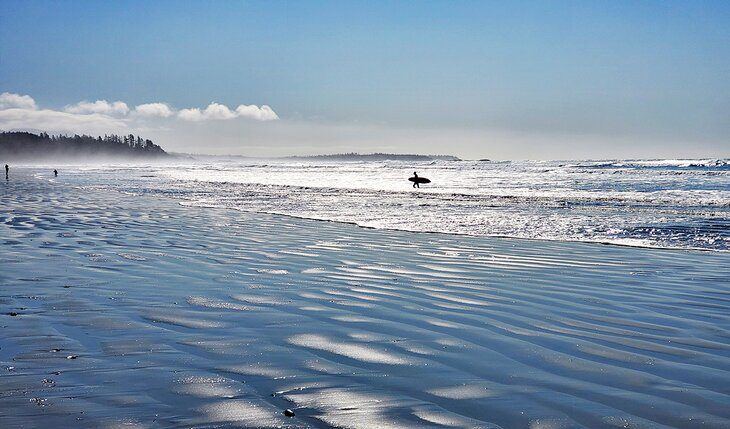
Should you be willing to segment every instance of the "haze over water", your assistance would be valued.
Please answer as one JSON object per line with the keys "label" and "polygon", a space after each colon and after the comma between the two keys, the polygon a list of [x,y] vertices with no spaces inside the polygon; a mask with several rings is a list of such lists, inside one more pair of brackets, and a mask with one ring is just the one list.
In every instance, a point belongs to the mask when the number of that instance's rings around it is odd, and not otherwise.
{"label": "haze over water", "polygon": [[[261,161],[223,158],[219,160],[182,166],[155,166],[128,168],[86,168],[66,179],[88,186],[113,188],[134,193],[161,194],[178,198],[186,205],[236,208],[244,211],[274,213],[306,218],[354,223],[373,228],[556,240],[597,242],[636,246],[723,251],[730,249],[730,163],[726,160],[570,161],[532,161],[486,162],[482,161],[384,162]],[[415,190],[406,179],[415,171],[433,181]]]}

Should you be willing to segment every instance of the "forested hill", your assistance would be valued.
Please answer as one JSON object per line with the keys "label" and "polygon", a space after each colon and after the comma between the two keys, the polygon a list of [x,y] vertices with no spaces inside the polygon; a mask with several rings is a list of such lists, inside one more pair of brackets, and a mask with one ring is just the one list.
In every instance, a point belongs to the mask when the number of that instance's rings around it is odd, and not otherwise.
{"label": "forested hill", "polygon": [[80,161],[98,159],[132,159],[165,157],[169,156],[162,148],[151,141],[131,134],[126,136],[112,135],[99,136],[77,135],[72,136],[62,135],[50,135],[46,133],[35,134],[27,132],[0,132],[0,158],[1,162],[10,161]]}

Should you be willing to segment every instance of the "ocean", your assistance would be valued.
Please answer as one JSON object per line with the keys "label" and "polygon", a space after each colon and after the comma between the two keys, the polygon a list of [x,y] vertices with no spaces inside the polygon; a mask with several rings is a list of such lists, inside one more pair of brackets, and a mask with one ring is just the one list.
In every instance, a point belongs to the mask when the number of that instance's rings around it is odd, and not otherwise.
{"label": "ocean", "polygon": [[[456,428],[730,428],[730,294],[730,259],[727,252],[728,170],[722,162],[560,162],[310,163],[237,160],[144,166],[12,166],[9,179],[0,182],[0,244],[0,315],[4,329],[0,341],[0,427],[97,427]],[[415,171],[434,182],[415,190],[406,179]],[[413,233],[396,229],[458,232],[472,235]],[[602,241],[633,246],[599,245],[565,240]],[[486,235],[509,235],[548,240],[490,238]],[[644,245],[709,251],[669,250],[639,247]],[[321,222],[304,217],[352,222]]]}
{"label": "ocean", "polygon": [[[730,250],[730,163],[729,159],[681,160],[546,161],[427,161],[331,162],[316,160],[257,160],[221,157],[202,161],[184,161],[167,165],[83,167],[71,169],[59,178],[83,186],[118,190],[136,194],[155,194],[178,198],[183,205],[232,208],[245,211],[278,214],[304,218],[353,223],[368,228],[565,241],[593,242],[644,247],[725,251]],[[416,190],[407,179],[415,172],[433,182]]]}

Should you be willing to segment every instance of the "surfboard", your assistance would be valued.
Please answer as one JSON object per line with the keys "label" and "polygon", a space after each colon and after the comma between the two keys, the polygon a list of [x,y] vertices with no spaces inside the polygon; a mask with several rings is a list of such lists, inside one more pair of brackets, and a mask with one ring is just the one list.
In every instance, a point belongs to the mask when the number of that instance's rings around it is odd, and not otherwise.
{"label": "surfboard", "polygon": [[411,177],[407,179],[412,182],[422,184],[429,183],[432,182],[428,179],[424,177]]}

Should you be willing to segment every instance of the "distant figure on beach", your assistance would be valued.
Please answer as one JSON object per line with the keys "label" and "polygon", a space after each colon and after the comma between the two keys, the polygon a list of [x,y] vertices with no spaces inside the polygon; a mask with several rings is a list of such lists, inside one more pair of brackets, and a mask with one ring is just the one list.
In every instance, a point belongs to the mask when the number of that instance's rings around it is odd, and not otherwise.
{"label": "distant figure on beach", "polygon": [[9,177],[9,167],[6,163],[5,167],[6,179],[10,178]]}
{"label": "distant figure on beach", "polygon": [[53,172],[54,173],[54,177],[57,177],[58,175],[58,173],[56,169],[54,169]]}
{"label": "distant figure on beach", "polygon": [[429,179],[423,177],[419,177],[417,173],[413,172],[414,176],[407,179],[412,182],[413,182],[413,188],[420,188],[420,184],[423,183],[430,183]]}

